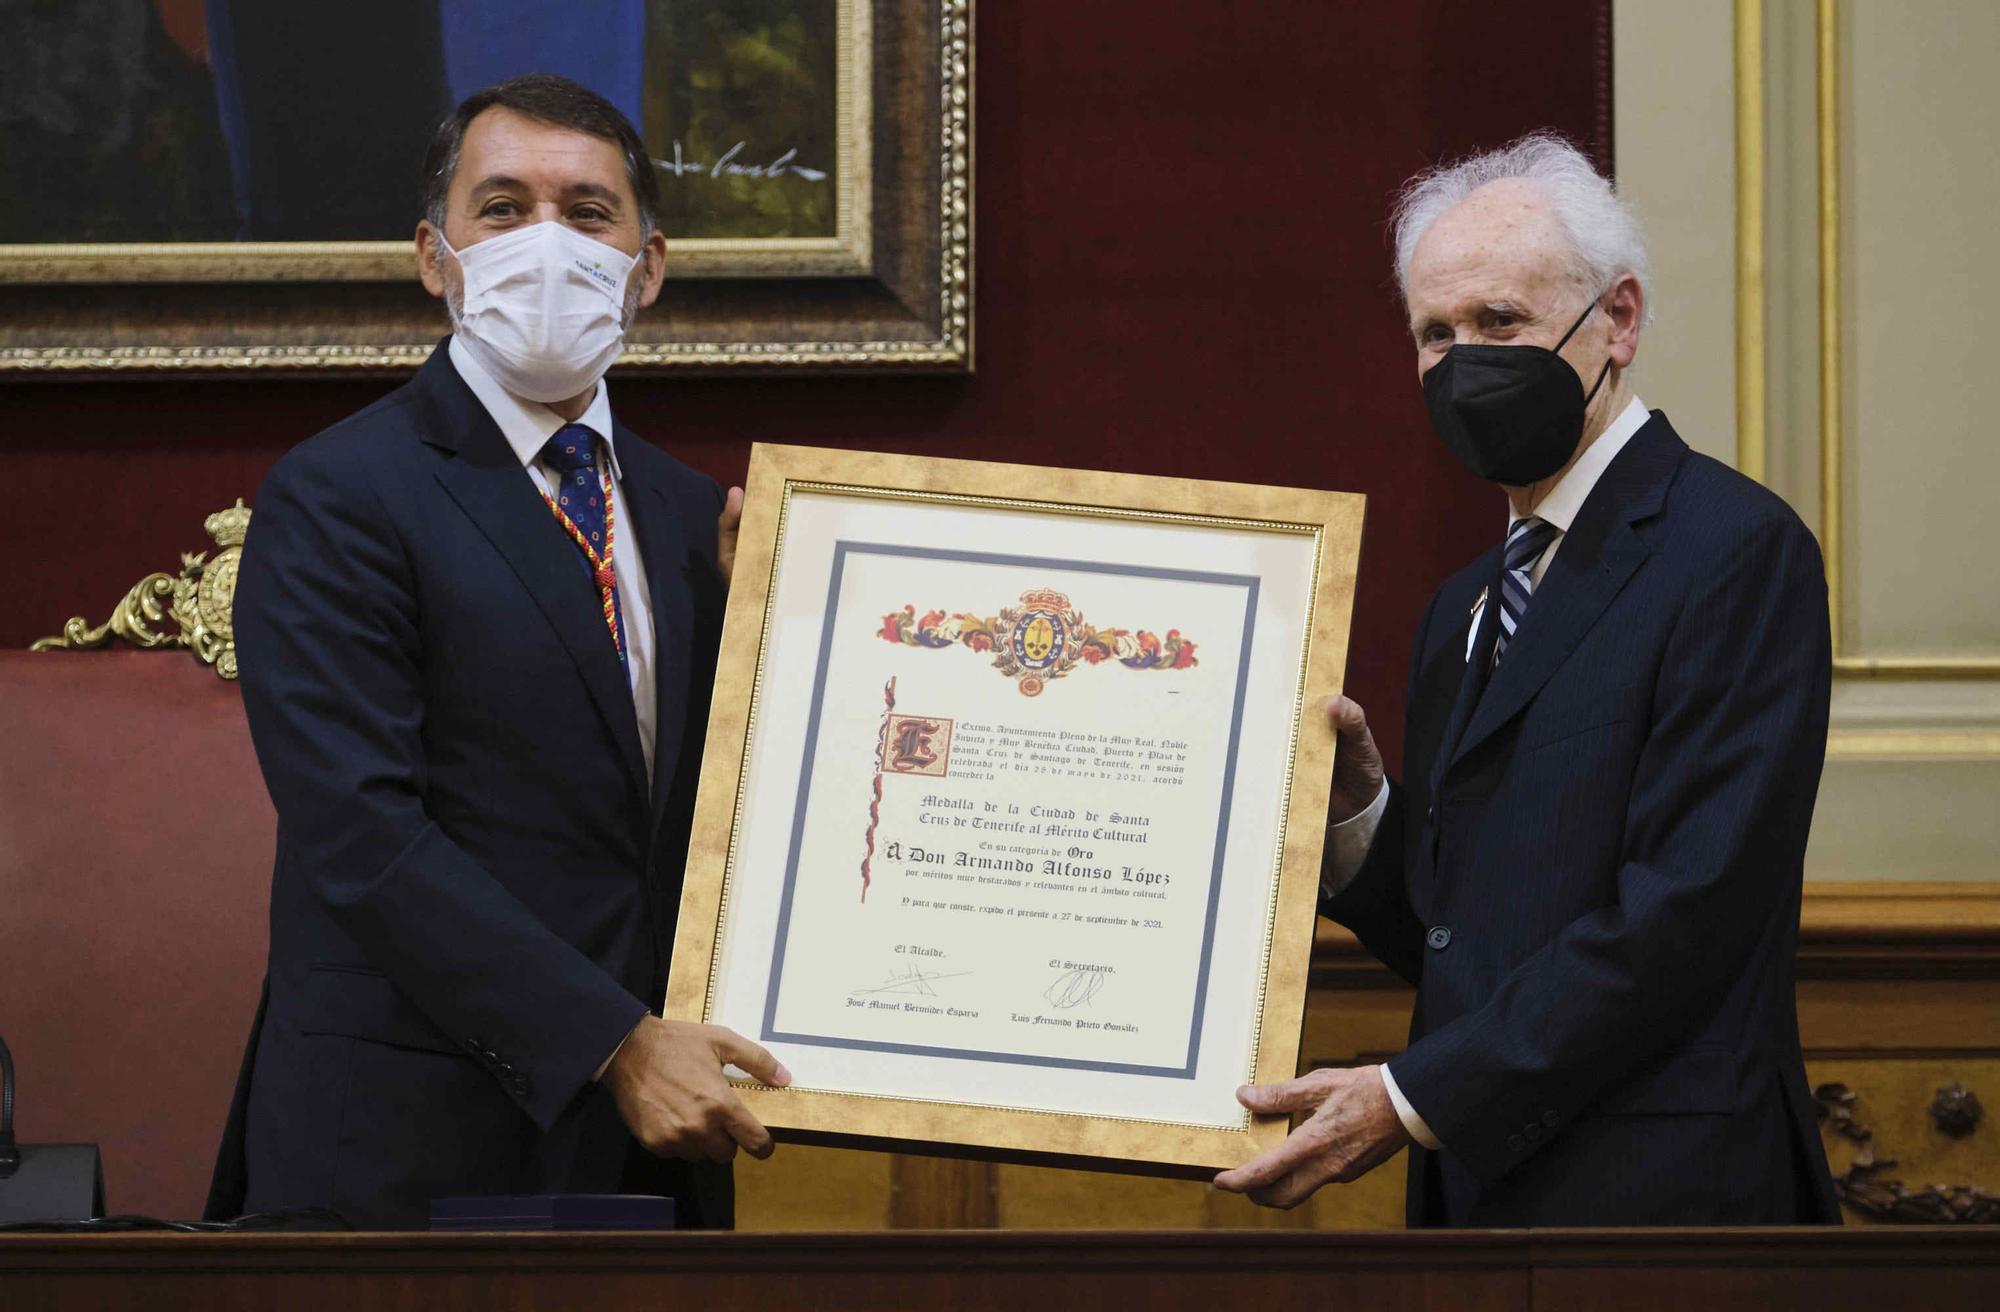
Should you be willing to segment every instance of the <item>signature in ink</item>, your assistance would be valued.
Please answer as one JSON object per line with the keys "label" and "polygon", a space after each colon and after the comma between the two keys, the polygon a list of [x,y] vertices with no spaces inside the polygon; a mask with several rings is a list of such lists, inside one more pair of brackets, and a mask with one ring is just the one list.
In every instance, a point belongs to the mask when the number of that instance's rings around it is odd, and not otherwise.
{"label": "signature in ink", "polygon": [[788,148],[768,165],[740,160],[748,148],[748,142],[739,141],[713,163],[685,158],[680,140],[673,142],[672,159],[658,158],[653,161],[658,168],[676,178],[705,175],[712,179],[731,177],[770,180],[793,176],[812,182],[826,181],[828,175],[826,171],[809,167],[798,162],[797,148]]}
{"label": "signature in ink", "polygon": [[940,981],[964,976],[972,972],[940,973],[913,966],[892,970],[886,983],[878,986],[851,989],[851,995],[890,994],[904,994],[933,997],[938,996],[933,984]]}
{"label": "signature in ink", "polygon": [[1066,1009],[1089,1003],[1105,983],[1106,971],[1088,968],[1079,968],[1068,971],[1056,979],[1042,994],[1052,1007]]}

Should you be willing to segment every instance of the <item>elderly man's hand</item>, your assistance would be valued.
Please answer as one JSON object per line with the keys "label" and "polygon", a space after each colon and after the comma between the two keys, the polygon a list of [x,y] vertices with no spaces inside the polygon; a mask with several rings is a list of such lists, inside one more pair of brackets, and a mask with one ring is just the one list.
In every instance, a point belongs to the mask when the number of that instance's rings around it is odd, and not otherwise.
{"label": "elderly man's hand", "polygon": [[1350,698],[1339,696],[1327,702],[1326,711],[1330,725],[1336,733],[1336,752],[1328,817],[1331,823],[1341,823],[1353,818],[1373,804],[1383,784],[1384,765],[1361,706]]}
{"label": "elderly man's hand", "polygon": [[1282,1208],[1295,1207],[1327,1182],[1351,1182],[1382,1162],[1410,1141],[1389,1097],[1378,1065],[1354,1068],[1324,1068],[1284,1083],[1245,1086],[1237,1092],[1240,1102],[1255,1113],[1266,1114],[1314,1110],[1283,1142],[1240,1167],[1219,1174],[1213,1183],[1220,1189],[1247,1194],[1257,1204]]}
{"label": "elderly man's hand", "polygon": [[731,487],[727,493],[724,506],[718,521],[717,557],[719,570],[726,585],[732,577],[743,504],[744,492],[741,487]]}
{"label": "elderly man's hand", "polygon": [[725,1063],[734,1064],[765,1084],[781,1087],[790,1083],[790,1074],[766,1049],[725,1027],[668,1021],[650,1015],[644,1018],[614,1055],[603,1077],[629,1130],[647,1150],[661,1157],[727,1162],[740,1147],[761,1160],[773,1152],[772,1137],[730,1088],[722,1069]]}

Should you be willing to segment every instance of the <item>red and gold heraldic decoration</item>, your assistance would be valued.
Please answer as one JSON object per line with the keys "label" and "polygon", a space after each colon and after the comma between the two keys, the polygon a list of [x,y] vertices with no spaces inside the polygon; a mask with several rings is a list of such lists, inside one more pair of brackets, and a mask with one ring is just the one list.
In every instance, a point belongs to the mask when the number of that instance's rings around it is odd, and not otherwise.
{"label": "red and gold heraldic decoration", "polygon": [[1196,644],[1172,628],[1163,637],[1148,631],[1097,627],[1087,624],[1064,593],[1039,588],[1022,594],[1019,607],[1002,608],[994,618],[932,610],[920,616],[912,605],[884,616],[879,635],[886,641],[912,647],[938,649],[962,645],[978,653],[993,653],[993,668],[1015,681],[1022,695],[1039,696],[1048,681],[1066,676],[1079,665],[1094,666],[1109,661],[1131,670],[1182,670],[1197,666]]}

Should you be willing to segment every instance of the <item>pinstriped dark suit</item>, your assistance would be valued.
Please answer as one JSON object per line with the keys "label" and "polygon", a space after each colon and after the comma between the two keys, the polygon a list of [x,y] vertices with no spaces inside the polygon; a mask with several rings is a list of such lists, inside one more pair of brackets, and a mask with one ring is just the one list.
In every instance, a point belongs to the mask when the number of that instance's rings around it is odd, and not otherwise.
{"label": "pinstriped dark suit", "polygon": [[410,383],[290,452],[261,485],[235,605],[246,714],[279,819],[267,988],[218,1161],[208,1213],[330,1207],[361,1228],[421,1228],[439,1195],[618,1191],[675,1194],[682,1223],[728,1226],[734,1209],[728,1168],[656,1160],[638,1149],[595,1070],[663,993],[725,592],[714,554],[721,489],[619,425],[615,434],[633,532],[649,582],[655,628],[656,757],[649,784],[631,689],[607,633],[597,591],[500,430],[440,347]]}
{"label": "pinstriped dark suit", "polygon": [[1408,1213],[1412,1224],[1513,1225],[1797,1222],[1839,1219],[1801,1063],[1792,975],[1805,845],[1824,755],[1831,652],[1821,559],[1815,540],[1780,498],[1684,444],[1656,411],[1593,488],[1548,568],[1517,635],[1485,686],[1464,688],[1471,606],[1496,571],[1497,545],[1436,592],[1416,635],[1404,767],[1363,868],[1324,908],[1419,990],[1408,1049],[1389,1064],[1398,1086],[1445,1147],[1412,1150]]}

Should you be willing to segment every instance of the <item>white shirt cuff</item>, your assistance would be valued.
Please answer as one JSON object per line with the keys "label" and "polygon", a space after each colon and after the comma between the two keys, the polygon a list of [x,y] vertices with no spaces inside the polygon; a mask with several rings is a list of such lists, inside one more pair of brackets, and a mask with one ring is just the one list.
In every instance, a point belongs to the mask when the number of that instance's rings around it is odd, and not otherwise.
{"label": "white shirt cuff", "polygon": [[1324,896],[1332,897],[1341,892],[1353,879],[1363,865],[1388,804],[1390,791],[1386,776],[1376,796],[1369,806],[1354,816],[1330,827],[1328,831],[1329,850],[1323,865],[1321,886]]}
{"label": "white shirt cuff", "polygon": [[[592,1082],[601,1082],[608,1069],[632,1034],[638,1029],[638,1024],[635,1025],[603,1061],[592,1076]],[[643,1016],[639,1022],[643,1024]]]}
{"label": "white shirt cuff", "polygon": [[1402,1093],[1386,1062],[1378,1067],[1383,1084],[1396,1113],[1410,1135],[1419,1145],[1434,1151],[1441,1149],[1441,1143]]}

